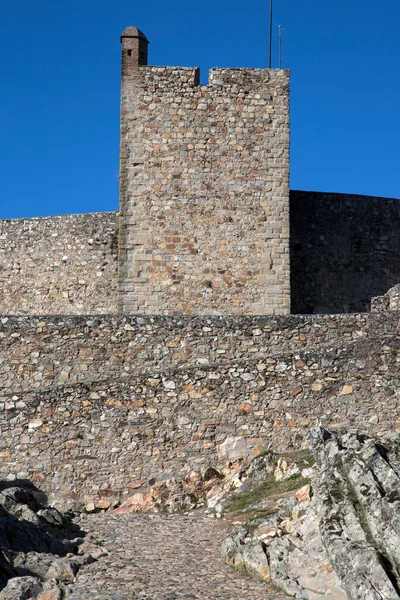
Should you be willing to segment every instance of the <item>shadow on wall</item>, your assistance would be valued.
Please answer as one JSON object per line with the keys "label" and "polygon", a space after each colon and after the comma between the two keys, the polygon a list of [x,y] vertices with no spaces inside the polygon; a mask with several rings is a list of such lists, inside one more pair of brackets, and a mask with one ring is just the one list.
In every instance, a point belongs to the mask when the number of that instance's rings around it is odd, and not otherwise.
{"label": "shadow on wall", "polygon": [[291,191],[290,201],[291,239],[291,276],[292,314],[326,314],[370,311],[371,297],[382,295],[394,285],[400,282],[400,200],[374,197],[329,193]]}

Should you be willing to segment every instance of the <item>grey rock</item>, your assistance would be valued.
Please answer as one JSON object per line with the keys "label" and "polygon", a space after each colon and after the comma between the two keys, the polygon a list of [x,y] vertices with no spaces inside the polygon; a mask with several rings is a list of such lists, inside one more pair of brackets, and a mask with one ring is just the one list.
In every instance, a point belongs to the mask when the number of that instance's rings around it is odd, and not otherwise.
{"label": "grey rock", "polygon": [[273,472],[275,466],[274,457],[272,454],[268,453],[260,456],[255,457],[251,462],[249,467],[246,471],[245,475],[250,478],[254,482],[259,482],[263,480],[270,474]]}
{"label": "grey rock", "polygon": [[263,581],[269,582],[271,578],[270,567],[266,552],[265,545],[261,542],[256,541],[245,545],[242,552],[245,568],[248,573]]}
{"label": "grey rock", "polygon": [[11,515],[35,525],[39,525],[40,520],[34,510],[36,503],[34,497],[27,491],[20,488],[9,488],[0,492],[0,506]]}
{"label": "grey rock", "polygon": [[[46,505],[46,496],[31,485],[8,487],[4,481],[0,495],[0,589],[4,588],[5,597],[25,598],[25,587],[28,598],[38,598],[38,582],[48,579],[73,580],[80,567],[94,560],[91,555],[75,555],[79,545],[84,539],[76,535],[82,533],[69,517],[63,515],[56,510]],[[41,600],[58,600],[58,588],[54,585],[44,589]],[[29,586],[32,581],[37,585],[30,590]]]}
{"label": "grey rock", "polygon": [[239,437],[229,437],[217,448],[219,457],[229,461],[233,461],[243,457],[247,456],[251,453],[251,449],[248,444],[245,438]]}
{"label": "grey rock", "polygon": [[43,589],[37,598],[37,600],[62,600],[65,596],[65,588],[61,589],[57,583],[53,581],[46,581],[43,585]]}
{"label": "grey rock", "polygon": [[66,558],[55,559],[46,573],[46,579],[59,579],[63,581],[74,581],[76,574],[78,570],[78,564],[74,561],[70,560]]}
{"label": "grey rock", "polygon": [[[320,467],[319,472],[313,484],[316,502],[321,514],[320,529],[323,542],[334,569],[351,600],[399,599],[400,565],[400,530],[397,524],[397,503],[395,499],[400,491],[400,481],[390,464],[390,452],[376,441],[367,439],[355,433],[345,436],[341,440],[334,435],[327,439],[325,432],[321,430],[319,440],[314,446],[314,451]],[[314,435],[314,441],[318,439],[318,435]]]}
{"label": "grey rock", "polygon": [[54,555],[49,553],[31,552],[24,553],[20,551],[13,559],[13,566],[16,574],[21,576],[31,574],[43,578],[46,576],[50,566],[54,560]]}
{"label": "grey rock", "polygon": [[242,553],[249,535],[248,527],[238,526],[232,532],[223,542],[221,548],[221,554],[228,564],[237,568],[241,568],[244,564],[243,554]]}
{"label": "grey rock", "polygon": [[[259,524],[252,536],[245,528],[235,531],[224,541],[222,555],[228,563],[254,574],[262,568],[264,555],[272,582],[294,597],[312,600],[394,600],[400,597],[400,443],[397,436],[388,436],[383,440],[372,439],[353,431],[338,436],[320,427],[310,431],[309,443],[317,463],[316,475],[312,478],[312,500],[305,500],[299,495],[290,517],[280,521],[279,512],[275,521],[270,519]],[[261,549],[256,544],[264,541]]]}
{"label": "grey rock", "polygon": [[41,581],[35,577],[30,577],[17,577],[10,580],[5,588],[0,593],[0,600],[28,600],[32,598],[36,598],[42,591],[43,587]]}
{"label": "grey rock", "polygon": [[52,525],[61,527],[66,524],[66,520],[63,514],[53,507],[49,507],[47,508],[38,510],[37,513],[40,517]]}

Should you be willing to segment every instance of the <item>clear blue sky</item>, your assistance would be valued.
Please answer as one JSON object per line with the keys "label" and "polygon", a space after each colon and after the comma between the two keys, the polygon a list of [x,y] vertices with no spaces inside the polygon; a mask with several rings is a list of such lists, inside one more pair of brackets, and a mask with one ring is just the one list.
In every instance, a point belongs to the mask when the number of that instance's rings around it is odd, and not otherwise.
{"label": "clear blue sky", "polygon": [[[186,0],[157,0],[142,2],[123,0],[18,0],[3,0],[0,12],[0,218],[111,210],[118,208],[120,33],[128,25],[135,25],[145,32],[150,41],[150,64],[201,66],[203,82],[210,67],[265,67],[267,63],[269,0],[203,0],[199,3]],[[291,188],[296,189],[344,192],[399,197],[400,87],[400,46],[399,42],[400,4],[398,0],[275,0],[275,33],[280,23],[284,28],[284,67],[292,69],[291,90]]]}

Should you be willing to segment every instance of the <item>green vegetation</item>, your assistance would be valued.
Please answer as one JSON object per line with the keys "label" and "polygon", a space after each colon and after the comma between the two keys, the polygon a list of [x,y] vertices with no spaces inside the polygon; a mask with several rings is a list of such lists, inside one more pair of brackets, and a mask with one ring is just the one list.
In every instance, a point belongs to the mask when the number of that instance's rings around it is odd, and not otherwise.
{"label": "green vegetation", "polygon": [[[268,451],[264,453],[272,456],[273,470],[261,483],[252,483],[248,482],[249,487],[241,492],[236,492],[232,490],[232,493],[224,505],[224,512],[239,516],[241,512],[245,514],[249,526],[254,525],[261,518],[266,518],[277,513],[279,508],[275,503],[283,496],[288,495],[302,487],[310,483],[310,479],[304,477],[300,474],[303,469],[312,467],[315,463],[315,459],[309,450],[301,450],[290,453],[274,454]],[[286,459],[289,467],[293,464],[297,466],[300,471],[283,480],[277,481],[273,475],[280,458]],[[259,454],[256,460],[264,455]]]}
{"label": "green vegetation", "polygon": [[307,449],[296,451],[289,454],[288,453],[282,454],[277,454],[276,457],[279,458],[287,458],[299,466],[300,470],[312,467],[316,461],[314,455]]}
{"label": "green vegetation", "polygon": [[[309,479],[302,477],[299,473],[285,480],[278,481],[271,475],[262,483],[258,486],[232,496],[226,503],[225,508],[225,512],[236,512],[245,511],[260,502],[269,498],[276,496],[281,496],[288,492],[293,491],[309,483]],[[258,515],[261,511],[257,511]],[[273,514],[272,510],[269,514]]]}

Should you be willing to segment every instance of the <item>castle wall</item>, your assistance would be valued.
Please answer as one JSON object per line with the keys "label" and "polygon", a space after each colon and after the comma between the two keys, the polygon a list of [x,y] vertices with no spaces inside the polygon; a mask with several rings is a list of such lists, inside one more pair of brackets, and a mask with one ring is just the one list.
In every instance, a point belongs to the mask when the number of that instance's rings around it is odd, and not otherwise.
{"label": "castle wall", "polygon": [[372,297],[381,295],[400,281],[400,200],[374,197],[340,194],[292,191],[290,204],[291,224],[291,280],[293,313],[338,313],[357,312],[369,310]]}
{"label": "castle wall", "polygon": [[218,446],[229,437],[243,437],[251,451],[271,447],[281,451],[300,447],[310,426],[320,422],[329,428],[352,427],[377,433],[400,428],[399,313],[372,314],[306,317],[102,317],[4,317],[0,320],[0,477],[8,480],[29,478],[56,499],[59,506],[79,506],[75,502],[103,504],[151,487],[151,478],[180,477],[210,465],[219,465]]}
{"label": "castle wall", "polygon": [[60,314],[115,313],[117,309],[117,213],[96,213],[64,216],[6,220],[0,221],[0,314]]}
{"label": "castle wall", "polygon": [[[400,200],[339,194],[291,191],[290,215],[291,221],[291,293],[292,313],[322,313],[365,312],[369,310],[372,297],[383,295],[400,280]],[[118,299],[117,264],[117,213],[97,213],[0,221],[0,314],[111,314],[117,312]],[[203,306],[210,306],[204,297],[197,312],[201,312]],[[206,288],[208,297],[214,289]],[[200,290],[194,285],[194,293]]]}
{"label": "castle wall", "polygon": [[[137,66],[123,45],[123,65],[121,119],[121,153],[120,308],[123,313],[159,314],[261,314],[290,312],[289,220],[289,72],[282,70],[250,69],[211,69],[208,85],[199,85],[199,70],[189,68]],[[134,39],[123,38],[123,44],[134,43]]]}

